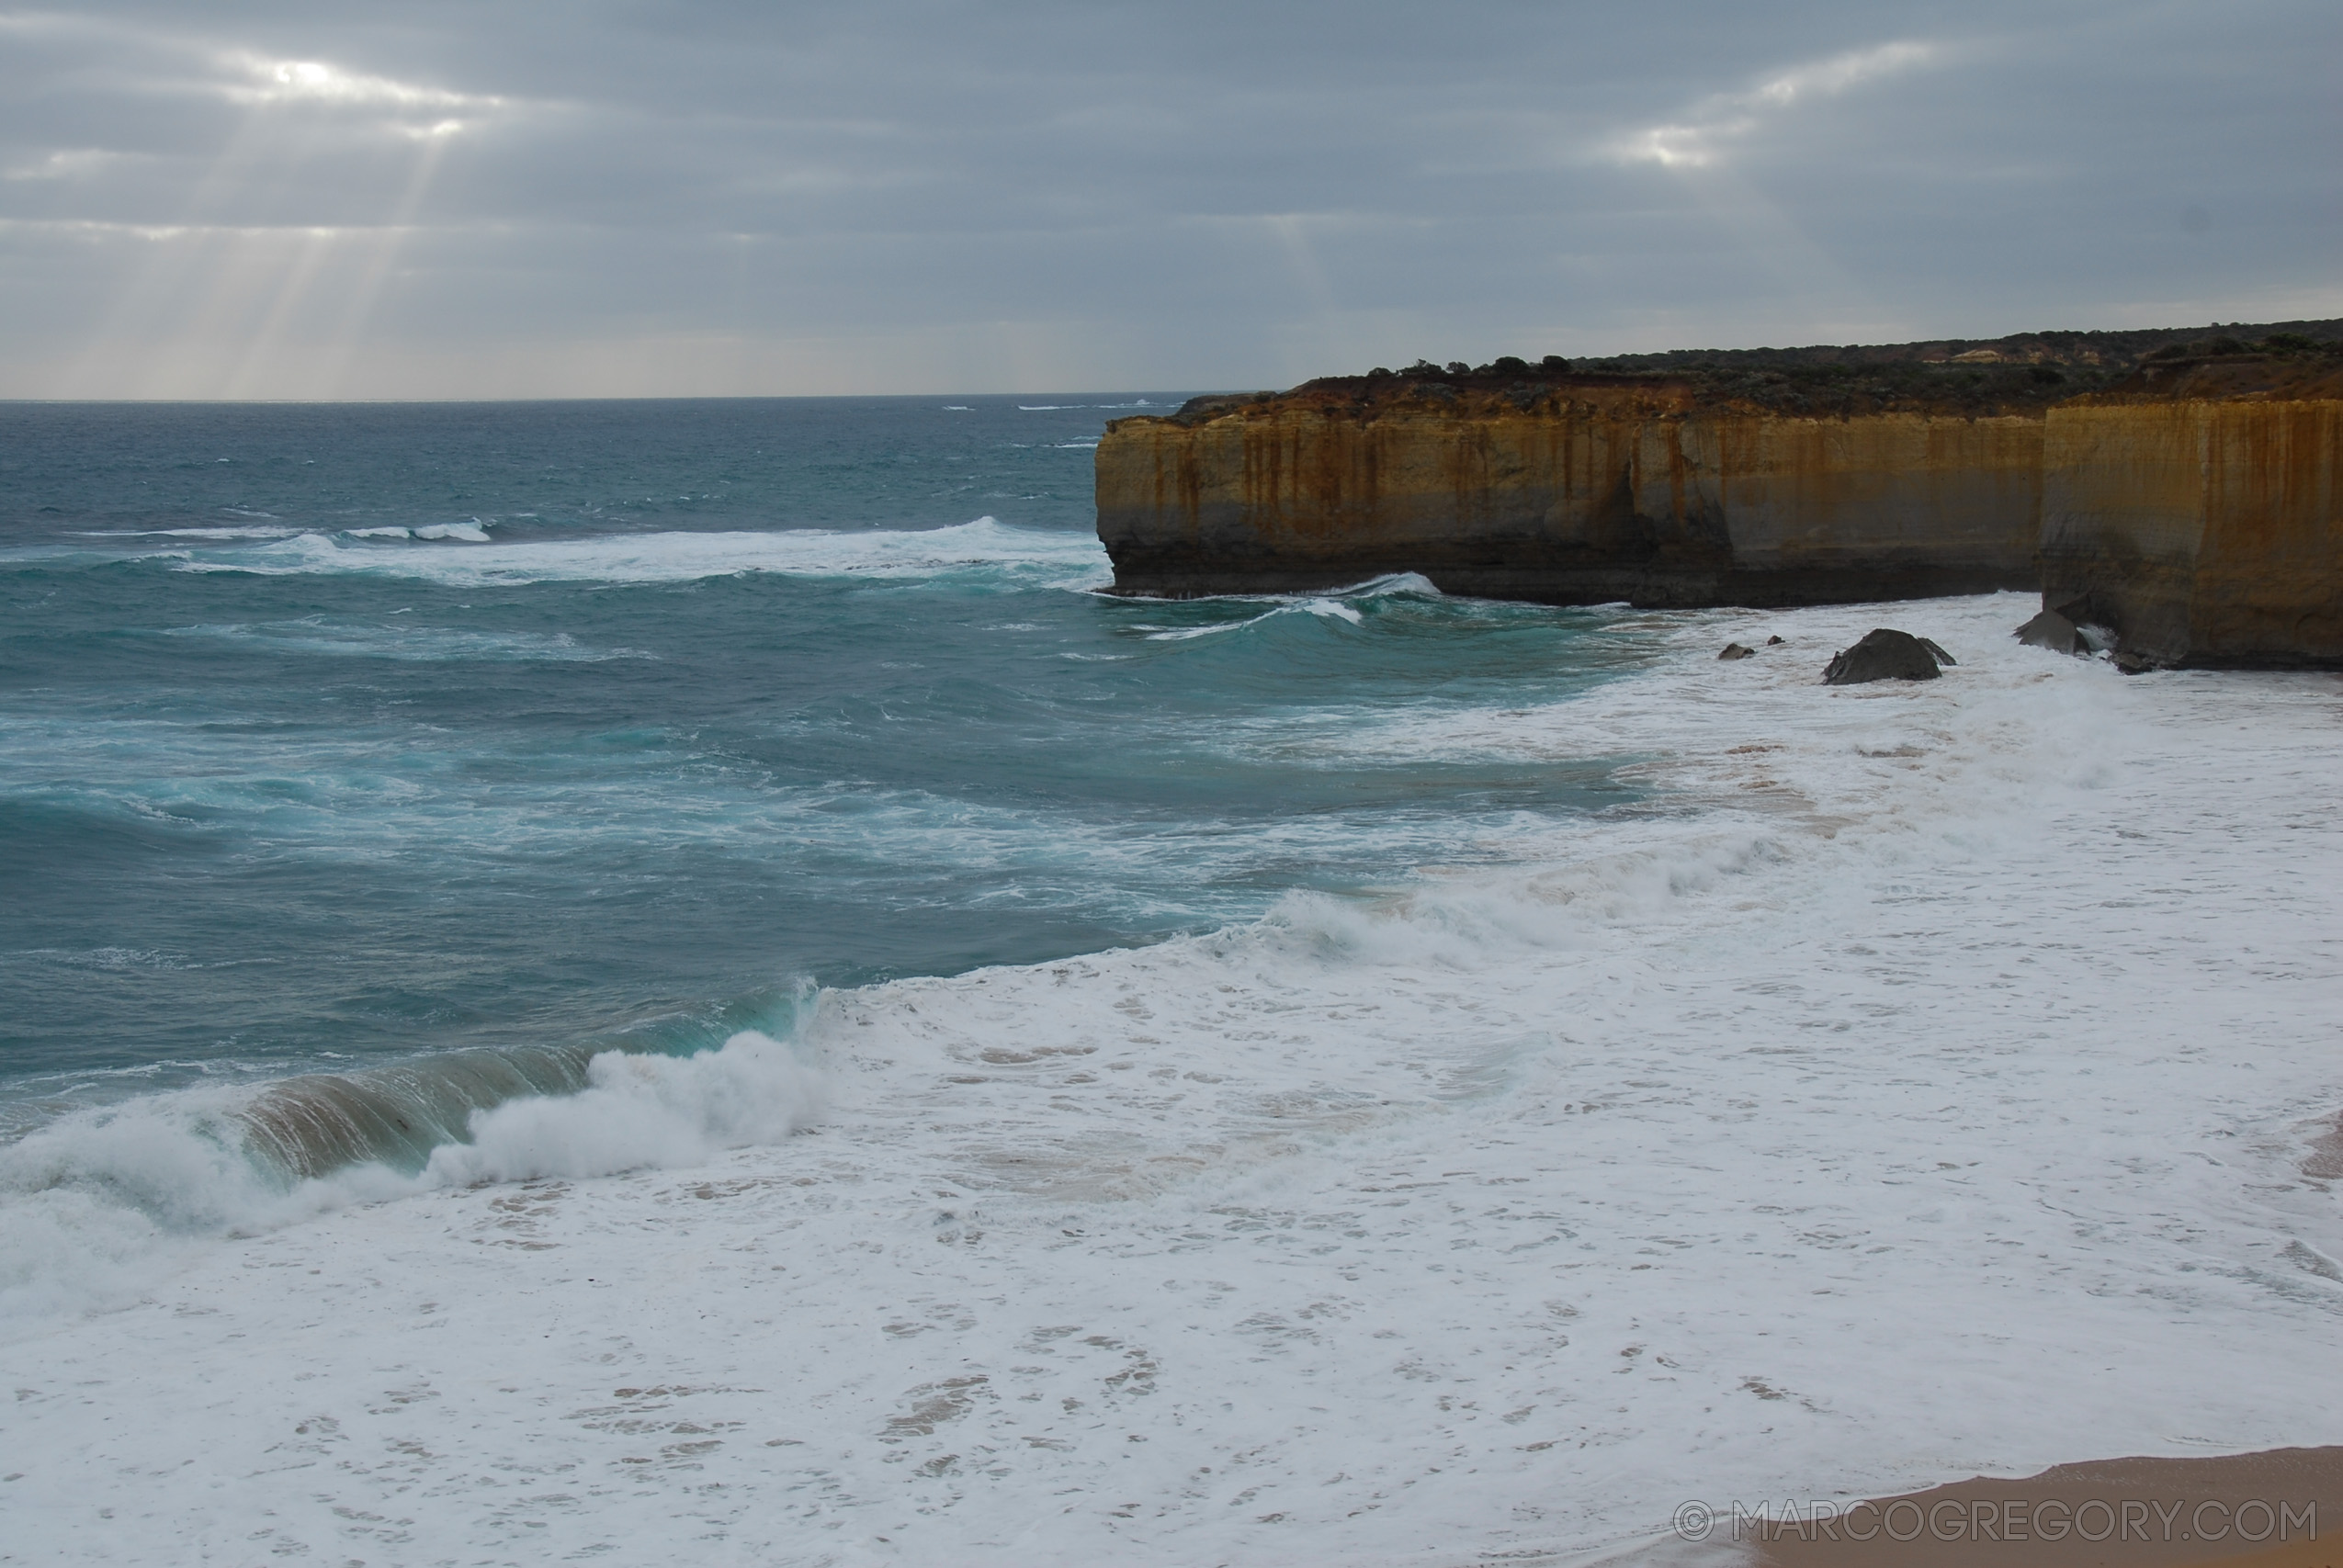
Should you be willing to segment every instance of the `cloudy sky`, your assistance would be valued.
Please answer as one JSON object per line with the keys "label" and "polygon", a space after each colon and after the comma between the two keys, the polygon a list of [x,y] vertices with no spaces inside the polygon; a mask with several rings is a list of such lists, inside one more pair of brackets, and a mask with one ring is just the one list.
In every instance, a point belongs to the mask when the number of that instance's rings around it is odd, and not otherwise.
{"label": "cloudy sky", "polygon": [[2343,315],[2343,6],[2333,0],[741,0],[210,1],[203,6],[77,1],[72,9],[0,13],[0,396],[316,398],[1004,391],[1267,386],[1427,356],[1437,360]]}

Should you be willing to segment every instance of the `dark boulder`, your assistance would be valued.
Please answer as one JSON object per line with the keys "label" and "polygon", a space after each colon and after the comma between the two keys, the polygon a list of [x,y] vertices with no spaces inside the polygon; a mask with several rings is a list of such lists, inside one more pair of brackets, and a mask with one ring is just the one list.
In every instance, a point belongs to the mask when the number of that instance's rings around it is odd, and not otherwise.
{"label": "dark boulder", "polygon": [[1737,642],[1729,642],[1716,657],[1721,660],[1736,660],[1754,657],[1756,650]]}
{"label": "dark boulder", "polygon": [[1874,628],[1852,647],[1838,653],[1825,669],[1824,682],[1833,685],[1848,685],[1888,679],[1928,680],[1938,678],[1940,662],[1951,665],[1954,660],[1932,643],[1902,631],[1887,628]]}
{"label": "dark boulder", "polygon": [[2075,623],[2055,610],[2044,609],[2011,634],[2022,644],[2070,655],[2085,653],[2088,649]]}
{"label": "dark boulder", "polygon": [[2048,607],[2011,634],[2023,644],[2077,656],[2091,656],[2105,653],[2116,646],[2117,635],[2092,616],[2090,599],[2086,597],[2052,608]]}

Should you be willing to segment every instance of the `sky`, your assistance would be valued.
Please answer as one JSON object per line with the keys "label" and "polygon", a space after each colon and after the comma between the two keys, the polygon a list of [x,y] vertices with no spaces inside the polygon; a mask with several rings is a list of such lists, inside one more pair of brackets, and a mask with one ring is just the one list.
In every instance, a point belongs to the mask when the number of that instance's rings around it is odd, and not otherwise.
{"label": "sky", "polygon": [[82,0],[70,10],[0,10],[0,398],[334,399],[778,395],[1253,388],[1414,361],[1916,338],[2343,315],[2343,6],[2333,0],[1066,0],[632,3],[611,0],[209,0],[202,6]]}

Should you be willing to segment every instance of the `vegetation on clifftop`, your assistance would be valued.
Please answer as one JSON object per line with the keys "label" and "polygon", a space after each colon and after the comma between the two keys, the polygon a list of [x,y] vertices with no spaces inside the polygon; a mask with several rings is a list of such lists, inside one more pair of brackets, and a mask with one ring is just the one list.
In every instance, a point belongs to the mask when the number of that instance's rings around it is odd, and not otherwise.
{"label": "vegetation on clifftop", "polygon": [[1649,389],[1688,398],[1696,405],[1736,407],[1797,417],[1842,417],[1903,412],[1969,416],[2034,412],[2080,396],[2267,395],[2336,395],[2326,385],[2343,374],[2343,319],[2186,329],[2030,333],[1988,341],[1942,340],[1896,344],[1678,351],[1570,361],[1551,355],[1535,363],[1506,355],[1481,366],[1419,362],[1399,371],[1378,367],[1364,375],[1317,378],[1284,393],[1223,394],[1194,399],[1172,417],[1189,424],[1249,407],[1304,402],[1335,414],[1368,415],[1387,406],[1409,404],[1524,412],[1566,407],[1583,390]]}

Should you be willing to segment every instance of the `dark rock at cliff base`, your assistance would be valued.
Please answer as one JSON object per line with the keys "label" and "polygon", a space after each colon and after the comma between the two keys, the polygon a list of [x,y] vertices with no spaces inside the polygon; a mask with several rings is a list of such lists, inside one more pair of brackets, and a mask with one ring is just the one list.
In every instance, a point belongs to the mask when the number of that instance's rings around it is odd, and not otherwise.
{"label": "dark rock at cliff base", "polygon": [[[1825,669],[1824,682],[1831,685],[1847,685],[1889,679],[1930,680],[1938,678],[1941,650],[1924,639],[1890,628],[1874,628],[1852,647],[1838,653]],[[1949,656],[1942,656],[1942,662],[1952,663]]]}
{"label": "dark rock at cliff base", "polygon": [[1736,642],[1729,642],[1716,657],[1721,660],[1736,660],[1754,657],[1757,650]]}
{"label": "dark rock at cliff base", "polygon": [[2023,644],[2077,656],[2093,656],[2108,652],[2117,645],[2116,634],[2110,628],[2088,617],[2091,606],[2087,598],[2044,610],[2010,634]]}
{"label": "dark rock at cliff base", "polygon": [[2343,667],[2343,540],[2337,498],[2343,493],[2343,354],[2313,359],[2195,357],[2144,367],[2123,391],[2046,416],[2040,555],[2043,604],[2071,620],[2087,644],[2110,634],[2118,668]]}
{"label": "dark rock at cliff base", "polygon": [[2055,610],[2044,609],[2011,634],[2022,644],[2071,655],[2084,654],[2088,649],[2076,625]]}
{"label": "dark rock at cliff base", "polygon": [[1767,639],[1767,646],[1779,646],[1783,645],[1785,639],[1778,636],[1770,636]]}

